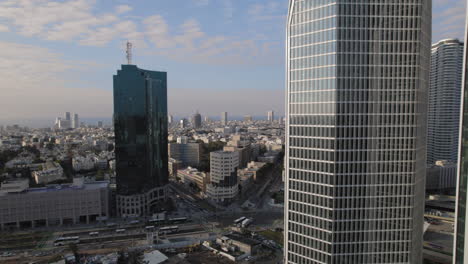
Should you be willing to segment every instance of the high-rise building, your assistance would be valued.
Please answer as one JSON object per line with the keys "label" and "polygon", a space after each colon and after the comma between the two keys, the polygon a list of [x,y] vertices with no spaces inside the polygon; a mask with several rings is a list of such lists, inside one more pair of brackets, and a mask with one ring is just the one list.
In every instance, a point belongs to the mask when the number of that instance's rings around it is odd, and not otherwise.
{"label": "high-rise building", "polygon": [[180,120],[180,128],[186,128],[187,126],[187,119],[184,118]]}
{"label": "high-rise building", "polygon": [[267,114],[267,120],[270,122],[274,122],[274,111],[268,111]]}
{"label": "high-rise building", "polygon": [[103,126],[103,121],[98,121],[97,126],[100,128],[104,127]]}
{"label": "high-rise building", "polygon": [[427,161],[428,165],[432,165],[439,160],[446,160],[457,164],[458,144],[459,136],[461,88],[463,60],[463,43],[456,39],[446,39],[438,42],[432,45],[428,112]]}
{"label": "high-rise building", "polygon": [[201,116],[198,112],[198,111],[192,116],[192,120],[191,122],[193,127],[196,128],[200,128],[201,126]]}
{"label": "high-rise building", "polygon": [[238,182],[237,178],[238,160],[238,152],[215,151],[210,153],[210,182],[206,188],[206,195],[211,199],[217,202],[225,203],[229,203],[237,196],[238,192]]}
{"label": "high-rise building", "polygon": [[[464,50],[464,60],[462,74],[462,106],[461,119],[462,117],[460,128],[461,133],[459,147],[457,186],[456,218],[454,241],[454,246],[453,263],[456,264],[466,263],[468,260],[468,225],[467,227],[468,212],[467,208],[468,202],[468,136],[468,68],[468,45],[465,45]],[[468,43],[468,10],[467,15],[465,33],[465,43]]]}
{"label": "high-rise building", "polygon": [[290,0],[287,33],[287,103],[285,199],[285,263],[422,263],[422,246],[426,155],[427,98],[431,36],[431,1],[411,0],[403,1],[348,1]]}
{"label": "high-rise building", "polygon": [[253,120],[252,116],[250,115],[245,115],[244,118],[244,122],[252,122]]}
{"label": "high-rise building", "polygon": [[168,124],[172,124],[173,122],[173,116],[172,115],[168,115]]}
{"label": "high-rise building", "polygon": [[221,124],[224,126],[226,126],[228,122],[228,113],[226,112],[222,112],[221,115]]}
{"label": "high-rise building", "polygon": [[160,209],[159,202],[166,198],[166,185],[168,181],[168,168],[167,93],[167,74],[163,72],[150,71],[137,68],[135,65],[123,65],[114,77],[114,110],[115,142],[117,197],[117,213],[122,216],[134,216],[149,215]]}
{"label": "high-rise building", "polygon": [[71,113],[70,112],[66,112],[65,114],[65,118],[66,120],[71,122]]}
{"label": "high-rise building", "polygon": [[176,160],[181,161],[183,166],[187,167],[188,166],[195,167],[199,166],[200,161],[201,149],[201,144],[193,142],[189,142],[185,141],[180,143],[169,143],[169,157]]}
{"label": "high-rise building", "polygon": [[78,114],[75,113],[73,117],[72,124],[72,128],[76,128],[75,129],[80,127],[79,118]]}

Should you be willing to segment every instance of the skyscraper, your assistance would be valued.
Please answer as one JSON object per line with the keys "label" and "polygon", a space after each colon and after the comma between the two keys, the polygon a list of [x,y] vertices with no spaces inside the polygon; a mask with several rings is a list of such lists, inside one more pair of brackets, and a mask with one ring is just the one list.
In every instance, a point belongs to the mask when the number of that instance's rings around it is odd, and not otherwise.
{"label": "skyscraper", "polygon": [[228,121],[228,113],[226,112],[222,112],[221,115],[221,124],[224,126],[226,126]]}
{"label": "skyscraper", "polygon": [[200,128],[201,126],[201,116],[198,112],[198,110],[192,117],[192,126],[195,128]]}
{"label": "skyscraper", "polygon": [[172,115],[168,115],[168,124],[172,124],[173,122],[173,116]]}
{"label": "skyscraper", "polygon": [[71,116],[70,112],[66,112],[65,115],[66,120],[71,122]]}
{"label": "skyscraper", "polygon": [[267,114],[267,120],[270,122],[274,122],[274,111],[268,111]]}
{"label": "skyscraper", "polygon": [[72,128],[76,128],[75,129],[80,127],[79,118],[78,114],[75,113],[73,117],[72,124]]}
{"label": "skyscraper", "polygon": [[426,105],[429,74],[428,70],[431,39],[431,1],[411,0],[403,1],[354,1],[290,0],[287,33],[287,102],[285,202],[285,263],[421,263],[426,155]]}
{"label": "skyscraper", "polygon": [[114,108],[115,142],[117,198],[117,210],[120,216],[134,216],[149,215],[158,210],[158,202],[166,199],[166,185],[168,181],[168,144],[167,139],[168,135],[167,126],[167,74],[163,72],[150,71],[137,68],[135,65],[123,65],[114,77]]}
{"label": "skyscraper", "polygon": [[439,160],[446,160],[453,163],[457,163],[460,117],[460,103],[463,60],[463,43],[456,39],[446,39],[438,42],[432,45],[430,76],[430,81],[428,111],[428,124],[427,155],[428,165],[432,165]]}
{"label": "skyscraper", "polygon": [[[461,115],[462,121],[460,126],[461,136],[460,134],[459,155],[459,161],[457,183],[456,221],[455,227],[453,263],[456,264],[466,263],[468,260],[468,240],[466,239],[468,236],[468,228],[467,224],[468,212],[467,208],[468,200],[468,121],[468,97],[467,99],[468,91],[468,49],[466,44],[464,50],[464,60],[462,74],[462,104],[461,108],[462,110]],[[465,44],[468,43],[468,10],[467,15],[465,33]]]}

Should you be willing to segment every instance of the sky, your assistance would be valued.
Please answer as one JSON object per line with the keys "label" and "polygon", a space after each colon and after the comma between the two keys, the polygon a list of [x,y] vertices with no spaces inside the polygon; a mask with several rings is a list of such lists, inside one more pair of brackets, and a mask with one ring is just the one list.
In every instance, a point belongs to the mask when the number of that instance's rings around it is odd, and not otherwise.
{"label": "sky", "polygon": [[[0,0],[0,119],[0,123],[22,123],[33,120],[52,120],[67,111],[89,118],[112,117],[112,76],[125,62],[125,44],[127,40],[133,42],[133,63],[144,69],[168,71],[168,98],[169,112],[176,116],[188,116],[198,110],[203,115],[218,116],[220,112],[226,111],[235,116],[249,115],[265,115],[266,111],[273,110],[279,115],[283,114],[285,86],[284,47],[287,0],[45,0]],[[433,41],[448,38],[463,38],[466,0],[433,0]]]}

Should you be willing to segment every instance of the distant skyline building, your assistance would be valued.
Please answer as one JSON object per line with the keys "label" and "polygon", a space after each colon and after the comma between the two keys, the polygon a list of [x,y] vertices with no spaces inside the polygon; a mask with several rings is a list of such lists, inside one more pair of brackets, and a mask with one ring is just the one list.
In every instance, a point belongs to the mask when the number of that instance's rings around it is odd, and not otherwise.
{"label": "distant skyline building", "polygon": [[274,122],[274,111],[268,111],[267,114],[267,120],[270,122]]}
{"label": "distant skyline building", "polygon": [[200,128],[201,126],[201,116],[198,112],[198,110],[192,117],[192,122],[191,122],[193,127],[196,128]]}
{"label": "distant skyline building", "polygon": [[116,172],[117,194],[117,211],[120,216],[149,216],[161,209],[161,202],[166,199],[168,176],[168,168],[167,87],[167,73],[140,69],[134,65],[122,65],[113,79],[114,87],[114,113]]}
{"label": "distant skyline building", "polygon": [[168,115],[168,124],[172,124],[173,122],[173,116],[172,115]]}
{"label": "distant skyline building", "polygon": [[222,112],[221,115],[221,124],[225,126],[228,124],[228,113],[226,112]]}
{"label": "distant skyline building", "polygon": [[74,128],[75,129],[80,127],[79,118],[79,116],[76,112],[73,116],[72,124],[72,128]]}
{"label": "distant skyline building", "polygon": [[245,115],[244,117],[244,121],[247,122],[252,122],[253,120],[252,116],[250,115]]}
{"label": "distant skyline building", "polygon": [[344,1],[290,0],[287,33],[287,79],[285,181],[285,238],[284,249],[285,263],[321,263],[326,264],[349,263],[386,264],[390,263],[411,264],[422,263],[423,216],[424,212],[426,159],[427,105],[431,40],[431,1],[412,0],[400,1]]}
{"label": "distant skyline building", "polygon": [[186,118],[182,118],[179,123],[180,123],[180,128],[186,128],[187,126],[187,119]]}
{"label": "distant skyline building", "polygon": [[463,59],[464,59],[462,71],[462,106],[461,119],[462,117],[460,128],[461,134],[459,144],[459,159],[457,181],[457,194],[454,245],[453,264],[467,263],[468,259],[468,225],[467,227],[468,212],[467,208],[468,204],[468,137],[468,68],[468,49],[466,43],[468,43],[468,9],[467,11],[465,33],[465,42]]}
{"label": "distant skyline building", "polygon": [[66,120],[71,122],[71,113],[70,112],[66,112],[65,114],[65,118]]}
{"label": "distant skyline building", "polygon": [[431,60],[429,97],[428,110],[428,132],[427,161],[428,165],[434,165],[436,161],[442,160],[446,160],[453,163],[457,163],[460,117],[461,84],[462,80],[463,56],[463,43],[456,39],[444,39],[432,45]]}
{"label": "distant skyline building", "polygon": [[97,124],[98,127],[101,128],[103,127],[103,121],[98,121]]}

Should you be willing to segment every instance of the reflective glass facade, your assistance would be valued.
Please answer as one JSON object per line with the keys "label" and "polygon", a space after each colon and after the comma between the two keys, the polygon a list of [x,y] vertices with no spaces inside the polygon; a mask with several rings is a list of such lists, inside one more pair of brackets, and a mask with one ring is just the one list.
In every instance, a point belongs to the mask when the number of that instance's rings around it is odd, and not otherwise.
{"label": "reflective glass facade", "polygon": [[457,164],[459,134],[460,118],[461,88],[463,61],[463,43],[456,39],[446,39],[432,45],[430,76],[429,102],[428,107],[428,128],[427,153],[428,165],[432,165],[439,160],[446,160]]}
{"label": "reflective glass facade", "polygon": [[290,0],[287,34],[287,117],[285,237],[285,261],[291,263],[421,263],[426,156],[427,96],[428,88],[431,30],[431,1],[413,0],[396,1],[384,0]]}
{"label": "reflective glass facade", "polygon": [[134,65],[122,65],[122,69],[118,71],[114,78],[114,114],[116,167],[117,195],[132,195],[145,193],[155,188],[163,186],[168,183],[168,178],[167,103],[167,74],[163,72],[158,72],[139,69]]}

